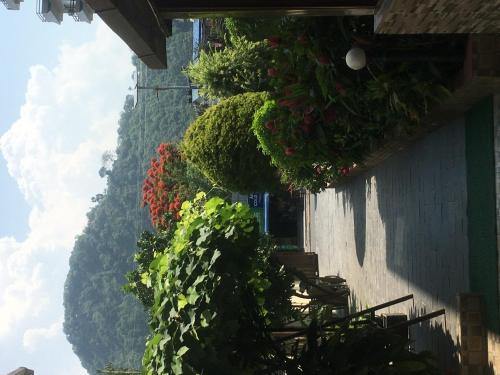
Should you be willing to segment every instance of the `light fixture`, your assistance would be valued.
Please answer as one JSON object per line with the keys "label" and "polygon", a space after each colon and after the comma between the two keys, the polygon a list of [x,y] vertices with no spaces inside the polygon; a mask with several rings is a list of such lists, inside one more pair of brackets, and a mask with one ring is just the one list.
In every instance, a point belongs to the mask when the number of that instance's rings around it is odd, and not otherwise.
{"label": "light fixture", "polygon": [[366,56],[365,51],[361,48],[354,46],[347,52],[346,57],[346,63],[348,67],[354,70],[359,70],[365,67],[366,65]]}

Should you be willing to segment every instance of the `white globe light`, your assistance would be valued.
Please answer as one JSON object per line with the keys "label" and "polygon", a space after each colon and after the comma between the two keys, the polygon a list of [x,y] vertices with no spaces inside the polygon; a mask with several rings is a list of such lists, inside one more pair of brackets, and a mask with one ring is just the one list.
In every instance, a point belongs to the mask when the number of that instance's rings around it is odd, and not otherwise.
{"label": "white globe light", "polygon": [[354,70],[359,70],[365,67],[366,65],[366,55],[364,50],[358,47],[353,47],[347,52],[346,59],[346,63],[348,67]]}

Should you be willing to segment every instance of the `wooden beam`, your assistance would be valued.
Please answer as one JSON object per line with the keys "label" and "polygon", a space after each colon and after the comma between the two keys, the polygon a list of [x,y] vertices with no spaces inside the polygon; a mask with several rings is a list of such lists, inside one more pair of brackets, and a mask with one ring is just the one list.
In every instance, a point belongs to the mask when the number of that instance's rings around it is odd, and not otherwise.
{"label": "wooden beam", "polygon": [[227,17],[230,16],[240,17],[249,16],[273,16],[296,15],[313,16],[374,15],[377,0],[241,0],[237,1],[231,0],[212,0],[208,2],[201,0],[154,0],[157,8],[163,18],[197,18],[219,16]]}

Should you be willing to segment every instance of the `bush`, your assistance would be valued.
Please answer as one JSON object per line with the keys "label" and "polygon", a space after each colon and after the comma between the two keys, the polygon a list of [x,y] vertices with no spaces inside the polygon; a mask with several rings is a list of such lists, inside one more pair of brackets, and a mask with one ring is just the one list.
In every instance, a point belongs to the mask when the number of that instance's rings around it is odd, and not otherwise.
{"label": "bush", "polygon": [[220,195],[223,193],[221,190],[213,191],[212,187],[200,172],[183,158],[176,145],[168,143],[163,143],[158,146],[157,151],[158,157],[151,160],[151,165],[147,172],[147,176],[143,183],[143,195],[142,206],[148,206],[152,223],[155,228],[162,230],[169,229],[179,218],[178,214],[182,202],[193,198],[198,191],[210,191]]}
{"label": "bush", "polygon": [[271,261],[269,248],[259,248],[258,226],[249,208],[241,203],[230,205],[218,197],[205,201],[202,193],[192,202],[183,202],[181,220],[170,244],[164,251],[157,253],[144,276],[144,283],[153,286],[154,294],[150,323],[151,335],[147,343],[143,362],[145,373],[149,375],[183,374],[231,375],[245,373],[244,369],[252,369],[268,354],[269,328],[289,318],[291,289],[291,280]]}
{"label": "bush", "polygon": [[178,212],[180,209],[181,201],[188,198],[181,195],[181,190],[177,177],[185,171],[185,165],[176,146],[172,144],[162,144],[157,148],[158,159],[154,158],[151,161],[151,165],[147,172],[147,176],[143,183],[143,193],[142,206],[148,206],[153,226],[165,228],[171,226],[174,221],[178,218]]}
{"label": "bush", "polygon": [[[268,375],[283,372],[291,375],[350,374],[439,374],[432,356],[425,352],[417,354],[408,350],[408,340],[392,331],[378,326],[369,314],[354,323],[355,316],[332,317],[332,306],[312,304],[307,311],[294,309],[291,304],[291,296],[295,294],[292,279],[272,256],[275,248],[267,238],[259,239],[256,220],[248,207],[239,203],[230,205],[219,198],[205,199],[205,194],[199,193],[195,199],[183,203],[179,222],[174,234],[162,233],[156,235],[144,234],[140,244],[142,251],[140,277],[141,289],[133,290],[150,310],[150,335],[146,345],[143,361],[145,375],[199,374],[214,375]],[[283,332],[283,328],[296,332],[289,336],[273,337],[272,331]]]}
{"label": "bush", "polygon": [[190,63],[185,72],[191,80],[199,86],[201,95],[205,95],[209,98],[223,98],[246,92],[251,92],[264,91],[268,89],[266,62],[270,60],[270,52],[265,42],[253,42],[241,37],[232,38],[232,45],[221,51],[216,51],[209,53],[202,51],[197,61]]}
{"label": "bush", "polygon": [[186,132],[181,147],[188,160],[195,164],[213,184],[231,191],[247,192],[264,191],[273,191],[279,187],[279,181],[277,171],[271,164],[271,160],[257,149],[257,139],[251,129],[254,114],[263,104],[267,97],[267,93],[246,93],[226,99],[210,108],[191,125]]}
{"label": "bush", "polygon": [[166,230],[161,230],[154,234],[147,231],[143,232],[137,244],[138,250],[134,256],[134,260],[138,267],[133,271],[127,273],[126,278],[128,282],[124,287],[125,292],[131,293],[136,296],[145,308],[150,309],[154,301],[153,297],[152,279],[148,285],[145,275],[148,275],[150,265],[156,256],[164,251],[168,246],[173,236],[174,231],[174,227],[170,227]]}
{"label": "bush", "polygon": [[[352,44],[351,38],[355,38],[369,26],[366,20],[339,21],[342,25],[319,19],[314,24],[291,22],[282,34],[268,40],[273,56],[268,71],[273,101],[268,102],[256,116],[253,128],[264,153],[269,156],[280,171],[283,180],[297,188],[305,188],[315,191],[322,190],[340,177],[348,174],[354,164],[362,164],[366,156],[386,139],[398,134],[410,134],[417,128],[431,106],[447,95],[447,90],[441,85],[433,67],[425,64],[388,63],[380,64],[372,62],[368,69],[355,71],[348,68],[343,57]],[[358,30],[358,35],[345,35],[350,28]]]}
{"label": "bush", "polygon": [[339,166],[339,160],[334,161],[332,156],[325,152],[325,138],[314,139],[308,126],[301,124],[293,119],[289,114],[276,104],[273,99],[265,103],[263,107],[256,112],[252,128],[259,141],[259,147],[265,155],[270,155],[273,164],[279,169],[283,183],[290,184],[292,188],[305,188],[311,191],[319,191],[338,176],[343,167]]}

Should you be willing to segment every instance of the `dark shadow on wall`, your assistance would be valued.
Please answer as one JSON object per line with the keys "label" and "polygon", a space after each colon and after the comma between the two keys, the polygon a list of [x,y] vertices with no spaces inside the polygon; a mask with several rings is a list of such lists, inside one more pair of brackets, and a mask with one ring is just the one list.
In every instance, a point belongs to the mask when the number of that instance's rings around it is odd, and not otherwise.
{"label": "dark shadow on wall", "polygon": [[342,197],[344,215],[348,209],[352,209],[353,213],[353,216],[355,248],[358,262],[360,266],[363,266],[365,257],[366,249],[366,188],[364,184],[356,183],[355,185],[350,184],[338,187],[336,190]]}
{"label": "dark shadow on wall", "polygon": [[[403,151],[393,156],[380,165],[368,171],[336,189],[337,197],[343,197],[344,213],[353,210],[356,254],[361,267],[365,262],[367,231],[371,231],[370,238],[383,237],[383,245],[379,255],[382,265],[385,258],[386,268],[378,271],[398,274],[402,283],[407,283],[410,293],[414,291],[427,295],[432,302],[432,309],[447,306],[456,306],[456,293],[468,290],[467,193],[466,189],[464,119],[458,119],[453,123],[437,130]],[[444,368],[454,372],[457,360],[453,339],[443,327],[424,324],[412,329],[419,345],[435,352]],[[376,233],[367,218],[367,196],[369,205],[376,200],[379,218],[382,222],[381,233]],[[368,218],[377,217],[377,212],[370,211]]]}
{"label": "dark shadow on wall", "polygon": [[[460,375],[459,352],[459,346],[456,345],[448,329],[445,316],[441,316],[409,327],[409,336],[411,349],[417,352],[428,350],[432,352],[435,357],[441,373],[444,375]],[[355,313],[371,306],[363,306],[363,302],[358,298],[355,291],[351,290],[349,301],[349,313]],[[411,307],[409,311],[402,307],[400,312],[408,314],[408,319],[412,319],[426,314],[431,312],[424,308],[417,309],[416,307]],[[380,315],[382,311],[377,311],[375,315]],[[379,301],[376,303],[382,303],[388,301]]]}
{"label": "dark shadow on wall", "polygon": [[353,314],[363,309],[362,308],[361,302],[358,298],[355,292],[356,291],[350,290],[349,303],[348,310],[349,314]]}
{"label": "dark shadow on wall", "polygon": [[440,305],[455,306],[457,293],[468,289],[467,195],[466,186],[464,125],[463,119],[459,119],[453,123],[437,130],[407,149],[395,155],[379,166],[370,171],[370,177],[375,181],[379,215],[382,221],[385,232],[385,260],[388,269],[406,279],[411,290],[417,287],[433,298]]}
{"label": "dark shadow on wall", "polygon": [[[425,347],[420,344],[414,347],[415,351],[427,350],[431,350],[436,357],[442,374],[447,375],[460,375],[459,352],[459,348],[455,343],[446,326],[446,322],[445,317],[439,317],[432,320],[425,321],[419,324],[410,327],[410,340],[412,344],[417,343],[426,343]],[[411,319],[429,313],[425,308],[420,309],[412,308],[409,313],[409,319]]]}

